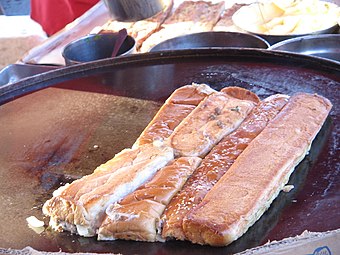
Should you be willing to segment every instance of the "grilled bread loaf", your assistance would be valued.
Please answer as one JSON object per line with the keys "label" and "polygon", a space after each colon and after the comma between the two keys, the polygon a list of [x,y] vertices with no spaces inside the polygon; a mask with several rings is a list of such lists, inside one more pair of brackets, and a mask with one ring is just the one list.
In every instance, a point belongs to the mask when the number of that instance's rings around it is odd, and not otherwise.
{"label": "grilled bread loaf", "polygon": [[201,165],[188,180],[182,189],[171,201],[167,207],[162,217],[163,227],[162,234],[163,238],[174,238],[180,240],[186,240],[182,225],[182,222],[187,213],[200,203],[208,192],[213,186],[226,172],[236,159],[249,144],[277,114],[284,106],[288,100],[288,96],[282,95],[274,95],[267,98],[256,106],[236,131],[222,139],[203,160]]}
{"label": "grilled bread loaf", "polygon": [[188,213],[183,221],[183,228],[186,238],[194,243],[207,244],[214,246],[226,246],[238,238],[259,219],[288,181],[290,175],[298,163],[304,158],[310,147],[313,140],[321,128],[332,106],[328,100],[318,95],[298,93],[291,97],[287,104],[283,109],[247,147],[230,168],[214,186],[204,198],[201,203]]}
{"label": "grilled bread loaf", "polygon": [[221,92],[215,92],[204,99],[179,125],[175,129],[170,138],[170,146],[174,149],[177,156],[194,156],[203,157],[225,136],[237,128],[247,116],[254,106],[255,104],[250,101],[237,99]]}
{"label": "grilled bread loaf", "polygon": [[173,131],[185,117],[187,117],[204,98],[216,91],[211,88],[207,85],[203,84],[192,84],[190,85],[182,86],[174,91],[166,101],[160,109],[152,120],[144,130],[133,146],[134,147],[149,143],[152,143],[157,140],[163,140],[167,138],[171,135]]}
{"label": "grilled bread loaf", "polygon": [[83,236],[94,236],[104,217],[107,206],[121,199],[139,187],[152,177],[156,172],[174,158],[173,149],[163,145],[156,146],[149,144],[139,148],[126,150],[119,154],[109,163],[100,166],[92,175],[86,176],[62,187],[54,193],[53,197],[44,204],[43,209],[44,214],[50,217],[50,225],[55,228],[60,230],[65,229]]}
{"label": "grilled bread loaf", "polygon": [[98,240],[108,240],[121,239],[153,242],[162,240],[160,237],[159,226],[160,216],[171,199],[183,186],[187,179],[200,163],[201,159],[197,157],[182,157],[174,160],[157,172],[155,176],[147,183],[127,196],[119,202],[111,205],[106,209],[106,217],[98,231]]}

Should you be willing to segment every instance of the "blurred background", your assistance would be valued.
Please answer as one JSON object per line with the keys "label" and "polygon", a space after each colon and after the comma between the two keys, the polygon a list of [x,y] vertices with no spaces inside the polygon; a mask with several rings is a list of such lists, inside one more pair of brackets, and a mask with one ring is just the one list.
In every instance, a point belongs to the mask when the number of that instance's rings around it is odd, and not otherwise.
{"label": "blurred background", "polygon": [[7,15],[11,16],[16,15],[29,15],[30,11],[30,0],[0,0],[0,14],[3,15]]}
{"label": "blurred background", "polygon": [[[0,0],[0,70],[10,64],[20,62],[32,64],[41,64],[64,65],[64,60],[61,55],[64,46],[73,40],[91,32],[96,33],[99,31],[95,32],[95,28],[100,28],[106,24],[110,25],[108,12],[102,1],[96,0],[70,0],[73,4],[65,4],[66,0]],[[247,4],[258,1],[255,0],[225,0],[226,5],[241,4]],[[39,15],[39,10],[49,5],[49,10],[48,15]],[[63,18],[67,22],[62,25],[57,27],[57,23]],[[322,0],[335,3],[340,6],[340,0]],[[39,25],[52,21],[48,28],[46,25]],[[184,0],[174,0],[178,4]],[[40,22],[34,21],[31,16]],[[230,13],[230,23],[231,21],[231,11]],[[77,5],[76,9],[73,5]],[[227,30],[233,32],[235,30]],[[213,0],[208,1],[215,2]]]}
{"label": "blurred background", "polygon": [[33,21],[30,17],[30,0],[0,0],[0,69],[11,63],[15,63],[23,54],[46,39],[47,36],[39,24]]}

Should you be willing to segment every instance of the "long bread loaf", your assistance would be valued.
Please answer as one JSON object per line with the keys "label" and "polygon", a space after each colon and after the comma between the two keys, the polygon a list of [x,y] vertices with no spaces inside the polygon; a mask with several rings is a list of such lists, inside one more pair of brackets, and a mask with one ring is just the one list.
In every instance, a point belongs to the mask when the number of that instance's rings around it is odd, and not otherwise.
{"label": "long bread loaf", "polygon": [[[156,146],[150,145],[146,145],[133,150],[128,150],[118,155],[118,159],[114,160],[109,164],[102,165],[100,170],[98,170],[92,175],[83,177],[85,181],[81,179],[60,188],[54,193],[52,198],[45,203],[43,207],[43,211],[45,215],[50,216],[50,225],[54,228],[62,230],[64,229],[83,236],[94,236],[103,219],[107,206],[112,203],[118,201],[141,186],[148,180],[161,168],[174,158],[173,149],[163,145]],[[106,175],[97,176],[97,173],[107,172],[104,167],[109,167],[115,170]],[[135,150],[139,152],[136,157],[123,157],[127,155],[135,154]],[[86,193],[81,187],[81,183],[86,184]],[[81,196],[77,191],[79,189]]]}
{"label": "long bread loaf", "polygon": [[227,136],[219,143],[211,151],[203,160],[201,165],[189,179],[182,189],[171,201],[167,207],[162,217],[163,227],[162,234],[163,238],[173,238],[184,241],[185,237],[182,226],[183,219],[189,211],[199,204],[208,192],[213,186],[223,175],[235,161],[235,160],[256,136],[261,132],[271,119],[273,119],[286,103],[289,96],[281,95],[273,95],[257,105],[236,131]]}
{"label": "long bread loaf", "polygon": [[135,143],[132,147],[136,147],[144,144],[151,143],[158,140],[163,140],[169,137],[182,120],[189,115],[202,100],[209,95],[217,91],[204,84],[193,84],[180,87],[173,92],[160,109],[152,120],[144,130]]}
{"label": "long bread loaf", "polygon": [[187,179],[200,163],[201,159],[197,157],[183,157],[174,160],[157,172],[155,176],[151,180],[119,202],[109,206],[106,211],[106,217],[98,231],[98,240],[108,240],[121,239],[153,242],[162,240],[160,235],[159,228],[160,217],[166,206],[174,195],[180,190]]}
{"label": "long bread loaf", "polygon": [[238,238],[259,219],[282,189],[287,182],[296,165],[304,158],[310,147],[313,140],[321,128],[332,106],[329,100],[317,95],[298,93],[292,96],[285,107],[249,145],[221,179],[214,186],[199,205],[190,212],[183,220],[183,227],[185,235],[191,242],[216,246],[223,246],[229,244]]}
{"label": "long bread loaf", "polygon": [[247,116],[255,105],[253,102],[245,100],[240,100],[229,96],[221,92],[217,92],[208,96],[177,126],[170,137],[170,146],[174,149],[177,156],[194,156],[203,157],[224,137],[236,129]]}

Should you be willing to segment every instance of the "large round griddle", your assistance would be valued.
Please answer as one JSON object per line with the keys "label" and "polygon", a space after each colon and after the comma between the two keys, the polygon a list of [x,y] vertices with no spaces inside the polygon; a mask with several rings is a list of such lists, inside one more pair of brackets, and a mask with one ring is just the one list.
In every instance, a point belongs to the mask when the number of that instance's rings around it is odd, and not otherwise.
{"label": "large round griddle", "polygon": [[[86,252],[107,252],[129,254],[228,254],[238,252],[267,242],[301,234],[304,230],[325,231],[340,228],[338,203],[339,195],[339,157],[338,153],[340,68],[337,63],[307,56],[263,50],[229,49],[189,50],[142,54],[110,60],[104,60],[65,68],[38,75],[0,88],[0,247],[18,249],[28,246],[45,251]],[[290,180],[296,187],[289,193],[281,192],[270,208],[246,234],[228,247],[218,248],[190,244],[189,242],[172,241],[164,243],[147,243],[127,241],[100,242],[92,238],[85,238],[67,233],[57,233],[48,229],[39,235],[27,226],[26,217],[33,215],[46,221],[41,212],[42,205],[60,185],[92,172],[95,167],[111,158],[123,148],[130,147],[164,101],[174,89],[191,82],[206,83],[217,89],[227,86],[240,86],[251,90],[263,98],[275,93],[291,94],[301,91],[320,94],[331,100],[334,106],[328,119],[313,144],[309,154],[296,169]]]}

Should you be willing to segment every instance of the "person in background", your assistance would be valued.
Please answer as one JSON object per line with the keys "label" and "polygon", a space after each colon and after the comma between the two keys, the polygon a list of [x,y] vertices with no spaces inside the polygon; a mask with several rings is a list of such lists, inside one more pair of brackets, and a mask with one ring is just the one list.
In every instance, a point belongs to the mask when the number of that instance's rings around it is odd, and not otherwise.
{"label": "person in background", "polygon": [[68,24],[73,21],[84,13],[97,3],[100,0],[31,0],[31,11],[30,15],[32,19],[40,24],[49,37],[62,29]]}

